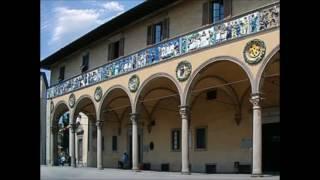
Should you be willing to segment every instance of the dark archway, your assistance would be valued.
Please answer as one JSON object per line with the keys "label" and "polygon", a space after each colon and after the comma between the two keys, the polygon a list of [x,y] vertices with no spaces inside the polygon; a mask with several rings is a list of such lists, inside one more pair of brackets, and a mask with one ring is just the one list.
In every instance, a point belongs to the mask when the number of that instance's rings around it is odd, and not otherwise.
{"label": "dark archway", "polygon": [[[181,104],[180,97],[180,86],[176,79],[167,74],[159,73],[151,76],[144,81],[138,91],[137,91],[135,104],[137,112],[139,115],[139,123],[141,143],[147,145],[140,148],[140,163],[145,163],[146,167],[149,167],[154,170],[181,171],[181,146],[180,142],[181,132],[181,119],[179,113],[179,105]],[[175,140],[172,137],[173,132],[177,132]]]}
{"label": "dark archway", "polygon": [[131,157],[130,151],[129,144],[130,139],[129,135],[131,128],[130,124],[129,115],[132,111],[131,105],[131,101],[127,89],[119,85],[117,85],[110,88],[105,92],[103,97],[99,108],[100,114],[100,118],[103,122],[102,132],[103,150],[103,167],[116,168],[118,167],[118,162],[124,152],[128,153],[129,157]]}
{"label": "dark archway", "polygon": [[60,158],[63,152],[67,155],[70,154],[69,149],[69,145],[70,141],[69,138],[70,132],[68,127],[69,125],[69,109],[65,101],[59,101],[55,106],[53,113],[51,125],[51,160],[53,165],[58,166],[60,163]]}

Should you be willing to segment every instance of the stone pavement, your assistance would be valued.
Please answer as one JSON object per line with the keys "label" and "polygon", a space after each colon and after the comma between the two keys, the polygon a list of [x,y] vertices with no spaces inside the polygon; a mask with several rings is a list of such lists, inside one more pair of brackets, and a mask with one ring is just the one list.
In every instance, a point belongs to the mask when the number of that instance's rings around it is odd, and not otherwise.
{"label": "stone pavement", "polygon": [[97,168],[87,168],[81,167],[77,168],[67,167],[61,167],[41,166],[41,180],[71,180],[75,179],[86,180],[132,180],[142,180],[146,179],[157,180],[187,180],[192,179],[209,180],[247,180],[251,179],[260,180],[279,180],[280,178],[278,174],[277,176],[271,175],[266,175],[263,177],[253,177],[249,174],[215,174],[193,173],[190,175],[183,175],[179,172],[168,172],[146,171],[134,172],[130,170],[124,170],[107,168],[102,170],[98,170]]}

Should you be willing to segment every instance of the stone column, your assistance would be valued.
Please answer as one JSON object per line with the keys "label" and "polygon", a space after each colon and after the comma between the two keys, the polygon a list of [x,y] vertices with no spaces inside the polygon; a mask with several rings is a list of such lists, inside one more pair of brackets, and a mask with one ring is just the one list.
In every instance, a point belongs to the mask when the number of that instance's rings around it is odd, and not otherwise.
{"label": "stone column", "polygon": [[102,131],[103,121],[99,120],[98,119],[96,123],[97,129],[97,168],[101,170],[103,169],[103,163],[102,146]]}
{"label": "stone column", "polygon": [[252,176],[261,176],[262,174],[262,127],[261,110],[260,103],[262,99],[260,95],[261,94],[252,94],[250,101],[253,105],[253,144],[252,161],[253,159],[252,166]]}
{"label": "stone column", "polygon": [[70,127],[71,131],[71,143],[70,150],[71,162],[71,166],[75,168],[76,166],[76,161],[75,154],[76,156],[75,149],[75,135],[77,126],[76,125],[74,122],[71,121],[74,120],[70,118],[71,122],[70,124],[71,128]]}
{"label": "stone column", "polygon": [[131,113],[130,115],[130,119],[132,123],[132,170],[137,171],[139,170],[138,165],[138,126],[137,121],[138,123],[137,114],[138,113]]}
{"label": "stone column", "polygon": [[181,141],[182,145],[181,146],[182,162],[182,166],[181,173],[184,174],[190,174],[189,163],[189,143],[188,139],[189,119],[189,107],[187,106],[180,106],[180,113],[182,121],[182,126]]}
{"label": "stone column", "polygon": [[49,165],[54,166],[55,159],[56,157],[55,158],[54,147],[55,149],[54,141],[55,133],[57,133],[57,127],[55,126],[51,126],[50,129],[51,133],[50,134],[50,154]]}

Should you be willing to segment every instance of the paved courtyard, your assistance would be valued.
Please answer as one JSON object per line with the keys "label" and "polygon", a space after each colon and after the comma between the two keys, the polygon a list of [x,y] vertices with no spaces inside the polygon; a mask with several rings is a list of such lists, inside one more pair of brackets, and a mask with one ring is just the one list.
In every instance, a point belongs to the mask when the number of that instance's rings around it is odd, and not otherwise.
{"label": "paved courtyard", "polygon": [[130,170],[110,169],[99,170],[95,168],[85,168],[81,167],[77,168],[67,167],[61,167],[41,166],[41,180],[71,180],[75,179],[86,180],[116,180],[126,180],[124,179],[137,180],[149,179],[156,180],[185,180],[189,179],[214,180],[244,180],[251,179],[274,180],[279,180],[280,176],[266,175],[264,177],[254,178],[247,174],[213,174],[193,173],[190,175],[183,175],[178,172],[168,172],[146,171],[134,172]]}

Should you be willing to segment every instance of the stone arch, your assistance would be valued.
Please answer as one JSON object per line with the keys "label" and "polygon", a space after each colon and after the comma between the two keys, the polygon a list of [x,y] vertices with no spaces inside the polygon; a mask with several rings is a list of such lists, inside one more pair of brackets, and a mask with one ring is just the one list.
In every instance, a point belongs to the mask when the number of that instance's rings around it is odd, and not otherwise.
{"label": "stone arch", "polygon": [[111,92],[117,89],[120,89],[125,92],[125,93],[129,99],[131,107],[132,107],[132,102],[129,91],[128,90],[128,89],[121,85],[115,85],[111,87],[106,91],[101,99],[97,109],[97,118],[101,119],[99,118],[101,118],[101,113],[102,115],[101,111],[103,104],[103,103],[108,96]]}
{"label": "stone arch", "polygon": [[[76,109],[77,110],[80,103],[81,102],[86,99],[89,99],[93,105],[94,109],[94,113],[96,114],[96,117],[98,117],[98,114],[96,106],[95,101],[90,95],[85,95],[87,94],[80,96],[76,102],[73,109],[73,113],[76,113]],[[74,121],[75,115],[76,114],[73,114],[72,118],[73,117],[72,121]]]}
{"label": "stone arch", "polygon": [[255,92],[253,88],[254,88],[253,83],[254,83],[254,79],[252,74],[249,68],[245,63],[238,59],[234,57],[230,56],[218,56],[208,60],[202,64],[196,69],[194,71],[188,81],[186,85],[182,95],[181,104],[184,106],[189,104],[190,102],[189,103],[190,92],[193,85],[197,82],[196,79],[198,77],[197,75],[205,68],[211,64],[217,62],[224,61],[228,61],[237,64],[245,73],[249,79],[252,91],[253,92]]}
{"label": "stone arch", "polygon": [[182,90],[178,81],[173,77],[167,73],[160,72],[162,73],[157,73],[150,76],[146,79],[143,82],[136,93],[135,96],[132,108],[132,111],[135,112],[137,111],[137,106],[139,98],[141,94],[141,93],[147,84],[153,80],[159,78],[163,77],[168,79],[174,84],[178,91],[179,95],[180,102],[182,102],[182,98],[181,93],[182,95]]}
{"label": "stone arch", "polygon": [[54,109],[52,113],[51,126],[53,126],[53,124],[56,118],[58,111],[61,107],[63,108],[65,106],[68,112],[69,111],[70,113],[70,109],[66,101],[62,100],[61,100],[59,101],[58,101],[54,107]]}
{"label": "stone arch", "polygon": [[262,79],[263,73],[268,65],[269,64],[270,64],[272,58],[279,52],[280,52],[280,45],[277,46],[268,54],[260,67],[258,71],[253,85],[254,85],[254,90],[257,90],[252,92],[256,93],[259,93],[261,89]]}

